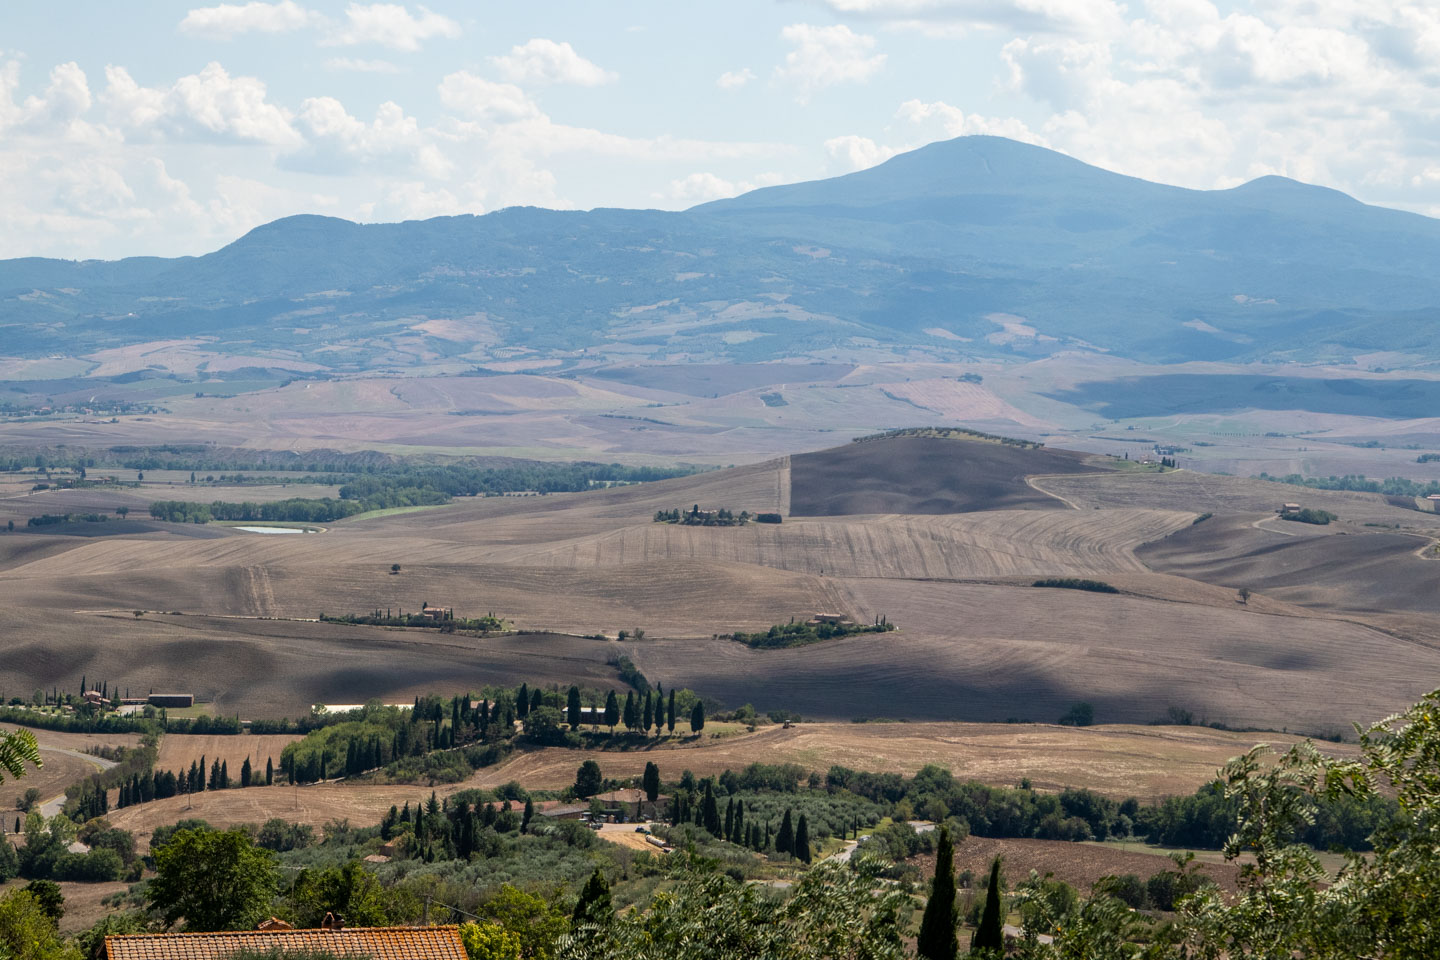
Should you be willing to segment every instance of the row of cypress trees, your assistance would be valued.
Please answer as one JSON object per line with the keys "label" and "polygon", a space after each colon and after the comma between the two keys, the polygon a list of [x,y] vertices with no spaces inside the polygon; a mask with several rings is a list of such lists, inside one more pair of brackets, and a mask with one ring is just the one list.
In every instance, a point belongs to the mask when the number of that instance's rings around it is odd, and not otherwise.
{"label": "row of cypress trees", "polygon": [[[936,868],[916,944],[918,955],[929,960],[955,960],[959,949],[957,931],[959,918],[957,913],[952,842],[947,828],[941,825],[937,851]],[[1002,900],[999,887],[1000,858],[996,857],[991,866],[985,906],[977,929],[971,940],[969,952],[1004,951]]]}

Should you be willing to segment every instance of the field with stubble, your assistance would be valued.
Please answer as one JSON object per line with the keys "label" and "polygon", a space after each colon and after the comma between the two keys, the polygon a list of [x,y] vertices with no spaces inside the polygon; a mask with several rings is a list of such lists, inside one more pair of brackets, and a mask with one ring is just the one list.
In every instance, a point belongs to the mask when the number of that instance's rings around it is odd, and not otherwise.
{"label": "field with stubble", "polygon": [[[1432,640],[1430,599],[1395,605],[1396,591],[1433,598],[1440,565],[1417,555],[1440,520],[1364,493],[1304,497],[1342,516],[1326,529],[1271,520],[1261,504],[1294,496],[1294,488],[1228,477],[1114,471],[1106,458],[955,438],[911,437],[866,442],[673,480],[576,494],[460,500],[444,508],[331,523],[323,534],[274,537],[209,526],[154,524],[139,532],[73,538],[26,532],[0,536],[0,599],[13,621],[0,646],[17,689],[74,685],[84,673],[139,690],[191,690],[224,715],[299,714],[317,702],[406,701],[415,695],[521,682],[623,689],[616,664],[627,655],[650,680],[699,690],[718,708],[787,709],[820,720],[1053,721],[1077,701],[1091,702],[1102,723],[1164,720],[1172,707],[1234,726],[1327,733],[1385,715],[1426,693],[1440,673],[1440,643]],[[321,615],[419,609],[425,603],[503,618],[520,633],[488,637],[314,622]],[[723,638],[831,611],[867,621],[883,615],[901,629],[791,649],[757,651]],[[783,513],[784,523],[705,528],[653,523],[654,512],[692,506]],[[1034,588],[1045,577],[1085,577],[1111,582],[1119,594]],[[641,642],[584,638],[644,629]],[[1247,583],[1255,595],[1240,604],[1234,590]]]}

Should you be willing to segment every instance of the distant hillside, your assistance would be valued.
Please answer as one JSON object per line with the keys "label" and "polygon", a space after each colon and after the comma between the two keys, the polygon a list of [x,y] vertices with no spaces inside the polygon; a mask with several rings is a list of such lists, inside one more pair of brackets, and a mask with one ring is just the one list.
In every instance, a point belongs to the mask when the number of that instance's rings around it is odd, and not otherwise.
{"label": "distant hillside", "polygon": [[1432,321],[1440,301],[1440,221],[1360,203],[1335,191],[1268,176],[1227,191],[1191,191],[1117,175],[1041,148],[992,137],[968,137],[930,145],[865,171],[827,180],[773,187],[678,213],[602,209],[580,213],[514,208],[487,214],[368,226],[310,215],[268,223],[211,255],[171,260],[138,258],[111,263],[25,259],[0,262],[0,332],[8,355],[76,354],[153,339],[208,336],[220,352],[291,356],[341,370],[434,363],[480,364],[522,348],[537,356],[589,346],[597,357],[643,345],[651,356],[730,362],[879,348],[923,348],[935,355],[1037,356],[1063,349],[1092,348],[1145,361],[1346,358],[1379,350],[1440,359],[1440,327]]}

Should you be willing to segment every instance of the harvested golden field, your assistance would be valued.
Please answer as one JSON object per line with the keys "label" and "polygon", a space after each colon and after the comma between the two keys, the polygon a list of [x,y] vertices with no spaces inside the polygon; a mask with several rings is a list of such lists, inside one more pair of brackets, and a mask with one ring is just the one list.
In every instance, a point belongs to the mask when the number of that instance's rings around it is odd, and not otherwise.
{"label": "harvested golden field", "polygon": [[[1174,862],[1165,854],[1140,852],[1095,844],[1033,839],[999,839],[971,836],[956,845],[954,862],[957,873],[969,871],[975,879],[971,882],[980,898],[984,898],[984,885],[992,862],[996,856],[1003,857],[1003,868],[1012,887],[1027,878],[1032,870],[1044,877],[1048,874],[1077,888],[1084,894],[1102,877],[1133,873],[1143,880],[1157,872],[1175,869]],[[1239,868],[1231,864],[1207,862],[1199,864],[1199,871],[1228,892],[1236,891]],[[917,866],[921,877],[933,877],[935,866],[934,854],[914,857],[907,861]]]}
{"label": "harvested golden field", "polygon": [[[88,929],[105,916],[115,913],[115,909],[102,904],[104,899],[127,890],[130,885],[122,881],[95,883],[86,883],[63,881],[59,883],[63,897],[65,911],[57,926],[62,934],[74,934]],[[0,895],[24,888],[29,881],[22,878],[16,878],[0,885]]]}
{"label": "harvested golden field", "polygon": [[[301,714],[314,702],[392,701],[519,681],[623,688],[615,662],[624,653],[653,681],[697,689],[721,705],[794,710],[812,719],[1054,720],[1079,700],[1094,704],[1102,722],[1162,720],[1172,707],[1233,725],[1327,733],[1387,714],[1424,694],[1440,671],[1440,647],[1417,643],[1434,624],[1424,601],[1396,608],[1395,591],[1433,597],[1440,566],[1397,551],[1394,534],[1347,521],[1325,536],[1366,564],[1323,568],[1324,550],[1286,580],[1288,533],[1252,525],[1266,513],[1219,512],[1227,502],[1249,507],[1276,485],[1187,473],[1103,473],[1074,455],[960,440],[912,439],[850,444],[808,461],[795,458],[583,494],[468,499],[427,511],[337,522],[315,536],[263,537],[212,527],[157,525],[155,532],[81,538],[29,534],[0,537],[0,600],[15,622],[0,648],[20,688],[73,684],[86,673],[137,689],[189,689],[229,715]],[[903,493],[915,509],[928,502],[978,512],[825,516],[735,528],[655,525],[654,511],[693,505],[787,513],[801,486],[828,503],[850,476],[861,488],[878,468],[918,475]],[[588,635],[644,628],[646,641],[624,645],[551,635],[490,638],[304,622],[325,615],[419,608],[425,602],[453,608],[462,616],[491,612],[524,629]],[[756,650],[715,636],[821,613],[890,618],[901,630],[793,649]],[[1111,582],[1122,595],[1031,588],[1038,577],[1089,577]],[[1389,507],[1381,498],[1345,495],[1376,516],[1440,525],[1435,516]],[[1255,571],[1252,603],[1236,603],[1231,569]],[[815,485],[815,465],[829,465],[825,491]],[[926,463],[949,464],[940,476],[922,476]],[[1055,477],[1057,462],[1087,474]],[[1191,527],[1202,509],[1217,516]]]}
{"label": "harvested golden field", "polygon": [[[1163,727],[1110,725],[1082,728],[1015,724],[901,723],[804,723],[789,727],[767,726],[752,734],[660,740],[651,748],[620,752],[586,752],[553,747],[524,753],[501,765],[480,771],[469,784],[490,788],[515,779],[530,788],[560,789],[573,783],[582,760],[595,759],[608,778],[640,777],[647,762],[656,762],[664,778],[676,778],[685,768],[702,777],[755,763],[792,763],[823,774],[831,765],[911,775],[927,764],[943,765],[961,779],[975,779],[992,785],[1015,786],[1027,777],[1041,791],[1081,786],[1118,799],[1134,796],[1145,801],[1192,792],[1213,778],[1219,767],[1263,738],[1282,748],[1300,739],[1294,736],[1242,734],[1197,727]],[[1323,748],[1338,755],[1353,755],[1353,747],[1322,743]]]}
{"label": "harvested golden field", "polygon": [[[135,831],[143,849],[153,828],[187,817],[201,817],[219,828],[279,817],[322,830],[332,820],[348,820],[355,825],[375,824],[391,805],[415,804],[434,791],[441,797],[469,788],[493,788],[513,780],[530,789],[561,789],[573,783],[581,761],[594,758],[608,778],[640,777],[646,762],[655,762],[667,780],[687,769],[702,777],[753,763],[793,763],[822,773],[835,763],[858,769],[912,774],[930,762],[947,767],[959,778],[1012,787],[1028,776],[1036,790],[1057,790],[1067,786],[1086,787],[1117,799],[1135,796],[1144,801],[1191,792],[1211,779],[1222,764],[1261,739],[1283,748],[1298,739],[1291,736],[1240,734],[1195,727],[1101,726],[1088,728],[942,723],[902,724],[808,724],[773,726],[718,739],[681,736],[662,739],[649,748],[611,752],[549,748],[520,753],[504,763],[480,771],[463,783],[436,786],[334,782],[301,786],[253,787],[175,797],[113,811],[108,817],[115,825]],[[1350,757],[1355,749],[1346,745],[1320,744],[1327,752]]]}
{"label": "harvested golden field", "polygon": [[156,765],[158,769],[179,771],[188,770],[190,764],[204,759],[207,764],[219,760],[226,764],[230,777],[238,782],[244,761],[249,759],[256,776],[263,777],[267,759],[273,761],[278,769],[282,750],[286,745],[299,739],[300,735],[286,734],[254,735],[193,735],[167,734],[162,739]]}

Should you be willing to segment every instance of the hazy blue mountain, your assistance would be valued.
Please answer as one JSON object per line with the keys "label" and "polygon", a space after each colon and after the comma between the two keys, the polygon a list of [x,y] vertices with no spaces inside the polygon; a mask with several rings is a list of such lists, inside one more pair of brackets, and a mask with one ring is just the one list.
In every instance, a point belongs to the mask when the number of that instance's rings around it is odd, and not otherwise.
{"label": "hazy blue mountain", "polygon": [[[828,350],[859,338],[953,354],[1033,355],[1085,346],[1143,360],[1347,357],[1382,350],[1439,358],[1440,220],[1366,205],[1335,191],[1270,176],[1224,191],[1189,191],[1114,174],[1047,150],[999,138],[967,137],[928,146],[849,176],[764,189],[678,213],[600,209],[583,213],[514,208],[487,214],[368,226],[308,215],[275,221],[208,255],[181,259],[134,258],[111,263],[25,259],[0,262],[0,334],[6,354],[85,353],[102,346],[187,335],[213,336],[246,349],[285,347],[340,368],[384,364],[395,338],[426,319],[484,316],[501,344],[547,351],[641,343],[658,358],[674,353],[744,360]],[[996,314],[1018,316],[1041,337],[1003,336]],[[429,336],[426,342],[441,355],[467,355],[475,343]]]}

